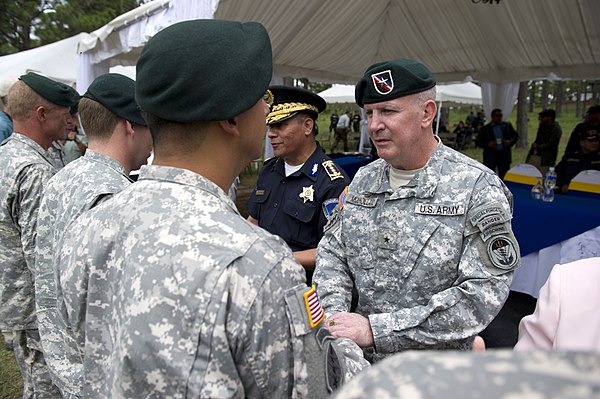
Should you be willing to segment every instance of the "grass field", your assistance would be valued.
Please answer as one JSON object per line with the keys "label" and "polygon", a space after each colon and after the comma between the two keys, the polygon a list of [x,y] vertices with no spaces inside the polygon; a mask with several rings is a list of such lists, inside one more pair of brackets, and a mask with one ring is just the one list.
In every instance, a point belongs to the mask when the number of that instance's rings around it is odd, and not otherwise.
{"label": "grass field", "polygon": [[[0,399],[21,398],[21,377],[12,352],[6,351],[0,336]],[[563,107],[563,113],[556,118],[562,127],[563,133],[559,149],[559,160],[562,155],[567,142],[573,129],[580,119],[575,116],[575,104],[569,104]],[[342,113],[346,108],[354,109],[352,104],[342,105],[337,104],[329,108],[319,118],[318,123],[320,132],[318,139],[325,150],[329,150],[331,146],[332,136],[328,134],[330,112],[334,109]],[[242,181],[238,195],[240,212],[245,216],[247,194],[253,187],[257,177],[255,171],[242,174]],[[471,109],[467,106],[460,106],[456,105],[449,112],[449,129],[453,130],[459,120],[464,120]],[[537,109],[528,115],[529,119],[528,128],[528,140],[529,146],[534,141],[538,125],[538,113],[541,109]],[[513,164],[524,162],[528,148],[513,148]],[[481,162],[482,156],[482,148],[470,148],[461,152]],[[508,119],[516,127],[516,108]],[[351,141],[353,148],[359,147],[357,141]]]}

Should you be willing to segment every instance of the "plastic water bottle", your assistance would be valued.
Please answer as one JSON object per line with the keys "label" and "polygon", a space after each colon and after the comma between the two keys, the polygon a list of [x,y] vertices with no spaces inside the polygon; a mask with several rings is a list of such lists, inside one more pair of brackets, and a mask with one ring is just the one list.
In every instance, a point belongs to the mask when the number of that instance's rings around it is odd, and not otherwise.
{"label": "plastic water bottle", "polygon": [[554,199],[554,188],[556,185],[556,177],[557,179],[556,173],[554,167],[550,167],[546,174],[544,181],[544,190],[542,198],[544,202],[552,202]]}
{"label": "plastic water bottle", "polygon": [[536,200],[541,200],[544,191],[544,187],[543,187],[541,178],[538,178],[536,184],[532,187],[531,194],[533,199]]}

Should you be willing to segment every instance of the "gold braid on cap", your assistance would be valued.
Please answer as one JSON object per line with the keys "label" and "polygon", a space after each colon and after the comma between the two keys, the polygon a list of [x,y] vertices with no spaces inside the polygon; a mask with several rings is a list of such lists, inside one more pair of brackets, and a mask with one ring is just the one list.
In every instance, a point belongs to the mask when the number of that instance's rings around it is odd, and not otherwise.
{"label": "gold braid on cap", "polygon": [[267,124],[271,124],[276,122],[294,113],[301,111],[308,110],[316,112],[318,115],[318,109],[316,106],[306,103],[293,102],[287,103],[279,104],[272,106],[271,112],[267,115]]}

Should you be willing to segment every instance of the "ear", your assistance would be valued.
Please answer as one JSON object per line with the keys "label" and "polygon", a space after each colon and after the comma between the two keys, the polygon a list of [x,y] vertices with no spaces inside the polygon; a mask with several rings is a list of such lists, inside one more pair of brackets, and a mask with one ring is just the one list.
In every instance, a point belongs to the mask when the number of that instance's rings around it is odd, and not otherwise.
{"label": "ear", "polygon": [[303,122],[304,134],[305,136],[309,136],[312,135],[313,129],[315,122],[313,119],[309,118],[305,118]]}
{"label": "ear", "polygon": [[130,122],[126,120],[122,120],[123,124],[124,122],[125,131],[127,136],[133,136],[135,131],[134,130],[132,125],[131,122]]}
{"label": "ear", "polygon": [[423,104],[422,125],[423,127],[427,127],[432,125],[434,119],[435,119],[437,112],[437,105],[435,101],[433,100],[428,100]]}
{"label": "ear", "polygon": [[45,121],[47,117],[48,111],[43,105],[38,105],[40,106],[37,106],[34,112],[36,117],[39,121]]}
{"label": "ear", "polygon": [[239,115],[234,117],[227,120],[219,121],[219,125],[224,132],[229,135],[236,136],[240,135],[239,128]]}

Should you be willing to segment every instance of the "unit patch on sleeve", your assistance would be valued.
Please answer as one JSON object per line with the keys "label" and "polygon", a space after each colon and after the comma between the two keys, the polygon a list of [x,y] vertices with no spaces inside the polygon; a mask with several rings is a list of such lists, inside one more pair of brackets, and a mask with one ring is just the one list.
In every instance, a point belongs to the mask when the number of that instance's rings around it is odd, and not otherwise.
{"label": "unit patch on sleeve", "polygon": [[493,265],[503,270],[511,270],[518,264],[519,257],[516,251],[515,245],[512,240],[512,239],[507,236],[495,236],[487,245],[487,253]]}
{"label": "unit patch on sleeve", "polygon": [[339,211],[338,210],[338,198],[332,198],[324,201],[322,206],[323,212],[328,221],[332,218],[334,213]]}
{"label": "unit patch on sleeve", "polygon": [[489,205],[481,207],[474,212],[470,217],[470,223],[474,226],[482,219],[490,215],[494,215],[503,214],[504,210],[501,206],[496,204],[497,205]]}
{"label": "unit patch on sleeve", "polygon": [[417,203],[415,206],[415,213],[420,214],[426,215],[447,216],[463,215],[465,213],[465,209],[464,205],[460,204],[439,204]]}

